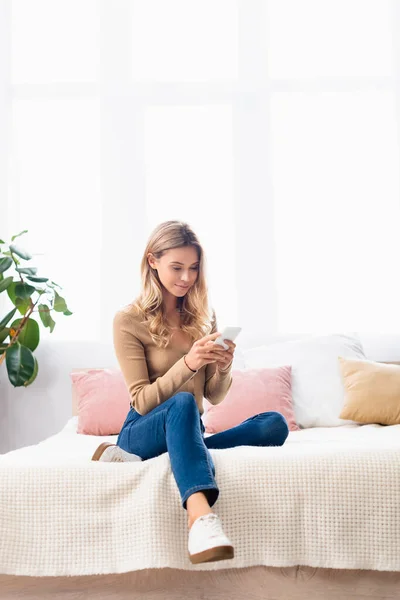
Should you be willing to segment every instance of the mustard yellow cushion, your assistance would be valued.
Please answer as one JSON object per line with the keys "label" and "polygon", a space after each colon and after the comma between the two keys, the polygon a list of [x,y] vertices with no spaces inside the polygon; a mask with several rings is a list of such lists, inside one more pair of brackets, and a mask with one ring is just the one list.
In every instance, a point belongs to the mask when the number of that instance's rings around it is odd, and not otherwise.
{"label": "mustard yellow cushion", "polygon": [[400,365],[384,364],[372,361],[346,358],[338,356],[340,368],[345,390],[345,402],[339,417],[343,419],[348,419],[363,423],[374,423],[386,425],[400,424]]}

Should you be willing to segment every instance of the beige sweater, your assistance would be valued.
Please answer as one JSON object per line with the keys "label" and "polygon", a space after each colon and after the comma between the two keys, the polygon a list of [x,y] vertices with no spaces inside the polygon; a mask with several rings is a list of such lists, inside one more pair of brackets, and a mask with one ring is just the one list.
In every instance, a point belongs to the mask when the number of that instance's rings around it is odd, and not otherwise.
{"label": "beige sweater", "polygon": [[[170,344],[164,349],[158,348],[151,339],[146,325],[142,323],[136,307],[130,304],[117,311],[113,321],[113,337],[116,356],[131,397],[131,404],[139,414],[144,415],[180,391],[187,391],[193,393],[201,415],[204,411],[203,396],[214,405],[219,404],[225,397],[232,384],[232,377],[231,373],[232,363],[225,367],[223,372],[217,369],[216,363],[206,364],[194,373],[185,363],[184,356],[191,349],[191,344],[184,348],[175,347]],[[213,325],[211,333],[218,331],[216,317],[213,312]]]}

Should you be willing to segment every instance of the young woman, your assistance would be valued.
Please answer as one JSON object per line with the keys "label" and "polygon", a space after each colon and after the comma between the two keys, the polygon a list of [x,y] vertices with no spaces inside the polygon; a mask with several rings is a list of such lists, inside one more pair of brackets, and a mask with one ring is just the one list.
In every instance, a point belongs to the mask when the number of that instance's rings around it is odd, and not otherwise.
{"label": "young woman", "polygon": [[221,404],[232,384],[231,368],[236,345],[229,340],[224,340],[230,349],[226,350],[213,342],[219,335],[215,312],[209,307],[205,274],[204,252],[195,234],[185,222],[167,221],[159,225],[150,236],[141,263],[142,291],[137,299],[117,312],[113,322],[114,345],[117,358],[131,397],[130,409],[115,444],[102,443],[95,452],[91,460],[115,461],[144,460],[169,452],[172,471],[178,487],[183,508],[187,510],[189,535],[188,542],[189,557],[192,563],[206,562],[234,558],[233,545],[223,532],[219,518],[211,509],[219,495],[210,448],[228,448],[242,445],[273,446],[283,445],[289,432],[286,420],[280,413],[271,411],[258,414],[227,430],[204,438],[205,429],[201,417],[203,413],[203,396],[213,405]]}

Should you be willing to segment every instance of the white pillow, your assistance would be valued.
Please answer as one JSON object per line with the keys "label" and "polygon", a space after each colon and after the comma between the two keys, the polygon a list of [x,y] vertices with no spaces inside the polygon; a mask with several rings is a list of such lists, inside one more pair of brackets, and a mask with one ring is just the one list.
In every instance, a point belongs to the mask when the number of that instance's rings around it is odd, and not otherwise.
{"label": "white pillow", "polygon": [[243,351],[246,369],[272,367],[286,365],[292,365],[292,392],[294,413],[298,424],[301,428],[337,426],[358,423],[351,420],[340,419],[339,415],[344,404],[345,392],[340,370],[338,357],[366,359],[360,338],[356,332],[349,334],[334,334],[322,336],[311,336],[305,339],[296,340],[261,346]]}

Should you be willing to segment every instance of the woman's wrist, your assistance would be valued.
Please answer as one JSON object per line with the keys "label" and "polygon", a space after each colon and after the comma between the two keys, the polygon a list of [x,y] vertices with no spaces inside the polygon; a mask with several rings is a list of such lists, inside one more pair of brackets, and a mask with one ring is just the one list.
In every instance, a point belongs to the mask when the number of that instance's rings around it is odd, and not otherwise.
{"label": "woman's wrist", "polygon": [[185,354],[183,358],[186,365],[190,370],[196,373],[198,371],[193,369],[188,365],[188,364],[186,360],[186,358],[187,354],[186,356]]}

